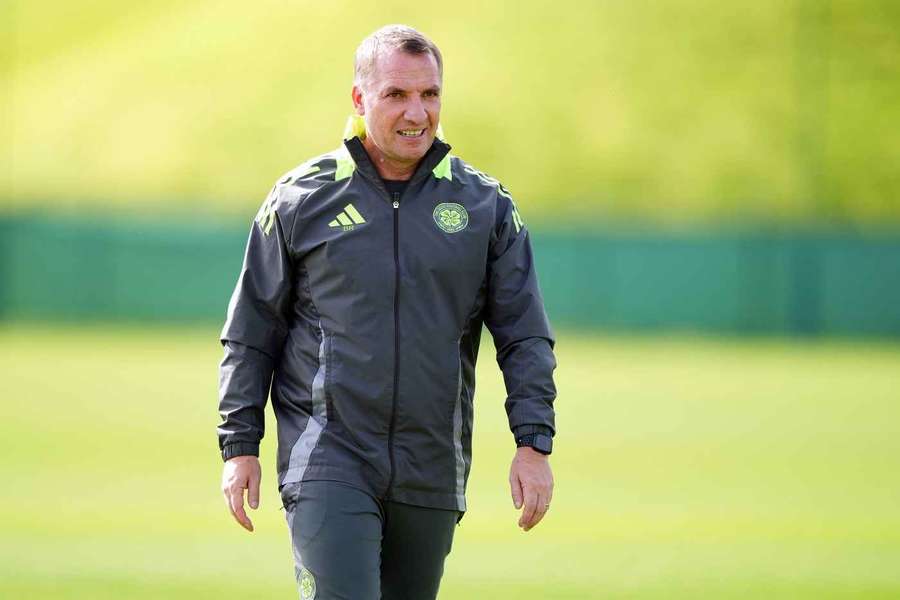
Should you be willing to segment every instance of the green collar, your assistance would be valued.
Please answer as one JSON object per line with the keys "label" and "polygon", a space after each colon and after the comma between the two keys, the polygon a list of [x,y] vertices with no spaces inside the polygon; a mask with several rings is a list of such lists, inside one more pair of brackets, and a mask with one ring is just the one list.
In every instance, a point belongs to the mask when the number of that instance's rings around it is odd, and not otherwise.
{"label": "green collar", "polygon": [[[348,117],[343,136],[344,141],[357,137],[362,141],[366,136],[365,122],[362,116],[354,114]],[[336,180],[344,179],[351,175],[356,165],[343,143],[337,157],[338,167],[335,176]],[[451,156],[448,152],[432,171],[435,178],[439,179],[444,178],[452,182]],[[436,139],[445,142],[442,128],[439,124],[436,133]]]}

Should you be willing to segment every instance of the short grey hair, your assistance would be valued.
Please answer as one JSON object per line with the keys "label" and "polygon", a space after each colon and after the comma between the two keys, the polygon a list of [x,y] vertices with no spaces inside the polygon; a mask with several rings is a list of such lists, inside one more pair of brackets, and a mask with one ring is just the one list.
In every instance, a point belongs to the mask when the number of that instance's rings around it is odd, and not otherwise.
{"label": "short grey hair", "polygon": [[443,72],[442,54],[434,43],[422,33],[406,25],[395,24],[382,27],[364,39],[356,50],[354,83],[361,87],[374,69],[376,60],[379,54],[399,49],[410,54],[418,55],[431,54],[435,59],[441,79]]}

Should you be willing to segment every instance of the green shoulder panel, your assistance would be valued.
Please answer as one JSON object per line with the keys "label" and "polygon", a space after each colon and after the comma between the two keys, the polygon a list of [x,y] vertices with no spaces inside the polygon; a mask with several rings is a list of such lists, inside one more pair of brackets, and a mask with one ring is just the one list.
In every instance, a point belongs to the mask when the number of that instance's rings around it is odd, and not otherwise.
{"label": "green shoulder panel", "polygon": [[500,181],[462,161],[460,161],[462,165],[462,171],[476,182],[482,185],[490,187],[496,190],[498,198],[504,198],[509,201],[511,210],[511,217],[517,234],[525,227],[524,222],[514,200],[508,190],[504,187]]}
{"label": "green shoulder panel", "polygon": [[280,178],[276,185],[290,185],[300,180],[308,179],[317,174],[328,170],[328,162],[329,154],[318,156],[308,160],[294,168]]}
{"label": "green shoulder panel", "polygon": [[255,220],[264,235],[269,235],[275,223],[276,212],[283,221],[286,214],[296,209],[305,197],[325,184],[334,180],[335,164],[333,153],[321,155],[306,161],[288,172],[280,178],[272,188],[256,215]]}

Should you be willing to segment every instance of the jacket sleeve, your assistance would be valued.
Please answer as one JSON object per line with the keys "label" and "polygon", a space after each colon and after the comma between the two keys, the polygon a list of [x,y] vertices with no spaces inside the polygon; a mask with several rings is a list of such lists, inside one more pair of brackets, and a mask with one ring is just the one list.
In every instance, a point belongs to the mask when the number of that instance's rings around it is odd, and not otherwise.
{"label": "jacket sleeve", "polygon": [[552,373],[556,366],[553,350],[555,339],[545,311],[534,265],[530,237],[512,199],[502,186],[498,186],[497,210],[488,259],[488,283],[484,320],[493,337],[497,353],[497,361],[503,374],[507,393],[505,405],[510,428],[516,438],[527,433],[545,433],[551,436],[555,434],[555,417],[553,405],[556,394]]}
{"label": "jacket sleeve", "polygon": [[292,290],[292,264],[284,226],[289,221],[277,205],[277,185],[264,203],[251,227],[241,271],[230,301],[225,324],[220,336],[225,352],[219,370],[219,412],[222,420],[217,429],[220,450],[224,460],[241,455],[258,455],[259,444],[264,434],[264,410],[268,397],[274,368],[288,332],[290,303]]}

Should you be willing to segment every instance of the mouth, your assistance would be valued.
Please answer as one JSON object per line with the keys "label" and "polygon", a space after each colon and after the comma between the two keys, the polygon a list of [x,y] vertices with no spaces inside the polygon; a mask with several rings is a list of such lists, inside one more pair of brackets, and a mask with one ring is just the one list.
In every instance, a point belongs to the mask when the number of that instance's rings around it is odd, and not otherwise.
{"label": "mouth", "polygon": [[419,138],[425,135],[426,128],[422,128],[420,129],[409,129],[397,130],[397,134],[405,138]]}

